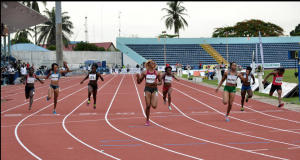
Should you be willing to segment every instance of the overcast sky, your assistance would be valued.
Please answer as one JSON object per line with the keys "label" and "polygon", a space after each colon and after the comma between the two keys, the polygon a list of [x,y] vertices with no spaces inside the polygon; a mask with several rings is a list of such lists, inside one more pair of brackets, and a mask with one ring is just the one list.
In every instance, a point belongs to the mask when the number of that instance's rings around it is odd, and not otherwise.
{"label": "overcast sky", "polygon": [[[159,34],[164,30],[166,30],[167,34],[174,34],[174,28],[167,31],[163,20],[160,19],[167,14],[166,11],[161,11],[161,9],[167,7],[166,2],[62,2],[62,12],[67,11],[75,28],[73,30],[74,34],[70,39],[73,41],[85,41],[85,25],[85,16],[87,16],[88,32],[88,38],[89,42],[113,42],[116,46],[116,37],[119,37],[119,12],[121,12],[121,16],[120,20],[121,24],[121,37],[128,37],[132,34],[137,35],[141,38],[153,38]],[[214,28],[226,26],[224,25],[232,26],[238,22],[251,19],[259,19],[266,22],[270,22],[280,26],[285,30],[284,34],[289,36],[289,32],[295,28],[300,22],[299,10],[300,2],[196,2],[184,2],[182,5],[186,7],[188,16],[184,16],[189,25],[184,30],[180,30],[180,38],[211,37],[214,30]],[[55,2],[51,1],[46,3],[49,10],[53,7],[55,7]],[[44,5],[39,1],[40,10],[42,14],[45,9]]]}

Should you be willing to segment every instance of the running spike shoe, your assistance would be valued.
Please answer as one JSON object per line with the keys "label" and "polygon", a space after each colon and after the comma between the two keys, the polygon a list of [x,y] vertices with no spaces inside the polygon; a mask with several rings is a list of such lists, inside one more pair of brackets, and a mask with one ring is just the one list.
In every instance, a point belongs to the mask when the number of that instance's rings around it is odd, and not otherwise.
{"label": "running spike shoe", "polygon": [[96,104],[94,104],[94,109],[96,109]]}
{"label": "running spike shoe", "polygon": [[244,111],[244,107],[241,107],[241,111]]}
{"label": "running spike shoe", "polygon": [[166,101],[164,99],[164,105],[166,105]]}
{"label": "running spike shoe", "polygon": [[173,110],[172,109],[169,105],[168,108],[169,110]]}
{"label": "running spike shoe", "polygon": [[248,102],[248,96],[247,94],[246,103]]}
{"label": "running spike shoe", "polygon": [[145,126],[149,126],[149,121],[146,121],[146,122]]}
{"label": "running spike shoe", "polygon": [[284,103],[282,103],[278,105],[278,108],[282,107],[283,105],[284,107]]}
{"label": "running spike shoe", "polygon": [[47,101],[49,101],[48,95],[47,97]]}
{"label": "running spike shoe", "polygon": [[56,114],[56,111],[54,109],[53,114]]}
{"label": "running spike shoe", "polygon": [[228,115],[227,117],[225,114],[226,121],[229,121]]}
{"label": "running spike shoe", "polygon": [[88,99],[87,104],[88,107],[90,103],[90,102]]}

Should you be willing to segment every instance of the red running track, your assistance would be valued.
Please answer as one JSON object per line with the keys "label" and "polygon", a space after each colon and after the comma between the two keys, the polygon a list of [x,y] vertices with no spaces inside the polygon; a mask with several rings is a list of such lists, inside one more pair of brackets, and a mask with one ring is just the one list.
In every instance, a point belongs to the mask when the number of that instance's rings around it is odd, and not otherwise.
{"label": "red running track", "polygon": [[150,126],[145,127],[145,117],[143,112],[145,104],[144,99],[144,82],[137,86],[135,77],[131,75],[105,75],[105,82],[98,81],[97,109],[92,108],[93,98],[90,106],[86,106],[88,80],[81,85],[79,84],[84,76],[61,79],[60,84],[61,89],[58,100],[57,115],[52,115],[53,107],[53,100],[47,101],[45,97],[48,87],[50,81],[46,80],[44,85],[37,85],[32,109],[28,111],[28,105],[24,95],[24,87],[11,86],[3,87],[7,90],[0,96],[17,95],[10,96],[11,100],[1,104],[1,158],[6,159],[298,159],[300,155],[300,113],[288,110],[250,99],[245,108],[245,112],[240,111],[240,96],[236,96],[229,122],[225,121],[224,115],[227,107],[222,104],[222,90],[215,94],[214,89],[182,80],[178,82],[173,82],[172,101],[172,111],[169,111],[167,106],[163,105],[162,94],[162,86],[159,86],[158,103],[157,109],[151,109],[150,120]]}

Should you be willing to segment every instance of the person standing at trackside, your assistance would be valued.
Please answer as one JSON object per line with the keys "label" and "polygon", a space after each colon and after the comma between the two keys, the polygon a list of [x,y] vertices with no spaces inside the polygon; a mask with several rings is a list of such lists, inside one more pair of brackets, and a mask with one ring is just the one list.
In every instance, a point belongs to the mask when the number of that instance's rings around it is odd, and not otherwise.
{"label": "person standing at trackside", "polygon": [[223,64],[219,65],[221,66],[221,75],[223,78],[225,70],[225,65],[223,63],[223,60],[221,63]]}
{"label": "person standing at trackside", "polygon": [[143,71],[143,64],[141,64],[140,67],[140,73],[144,72]]}
{"label": "person standing at trackside", "polygon": [[60,75],[63,73],[67,73],[71,71],[71,69],[70,71],[67,65],[67,62],[64,62],[65,67],[66,65],[67,70],[59,70],[58,68],[58,64],[54,63],[53,63],[51,67],[52,67],[48,72],[47,76],[36,76],[37,78],[48,79],[51,75],[51,80],[50,85],[48,89],[48,93],[47,100],[48,102],[52,97],[53,92],[54,94],[54,107],[53,114],[56,114],[57,98],[58,100],[59,90],[59,83]]}
{"label": "person standing at trackside", "polygon": [[127,67],[127,72],[129,75],[130,68],[129,64],[127,64],[126,69]]}
{"label": "person standing at trackside", "polygon": [[236,68],[237,66],[235,62],[231,62],[230,65],[230,70],[226,71],[220,82],[218,87],[215,91],[217,93],[220,87],[226,79],[226,84],[224,88],[223,95],[223,103],[225,106],[228,102],[227,114],[225,115],[226,121],[230,121],[229,120],[228,116],[232,108],[232,105],[235,97],[236,89],[237,78],[239,77],[242,81],[244,83],[248,81],[249,72],[246,72],[246,78],[243,77],[241,73],[237,73]]}
{"label": "person standing at trackside", "polygon": [[112,73],[110,74],[115,74],[115,66],[116,65],[112,64]]}
{"label": "person standing at trackside", "polygon": [[199,62],[199,70],[201,70],[201,66],[202,66],[201,62]]}
{"label": "person standing at trackside", "polygon": [[163,98],[165,106],[166,104],[166,96],[168,92],[168,101],[169,107],[168,105],[169,110],[172,110],[170,104],[171,104],[171,100],[172,84],[171,86],[172,78],[173,78],[178,81],[180,81],[170,72],[172,71],[172,67],[167,65],[165,68],[165,72],[162,77],[163,82],[164,80],[163,89]]}
{"label": "person standing at trackside", "polygon": [[272,96],[275,90],[277,90],[279,103],[278,108],[282,107],[283,105],[284,107],[284,103],[281,103],[282,87],[281,88],[283,77],[284,72],[285,74],[285,69],[281,67],[279,68],[275,71],[268,74],[262,82],[263,84],[265,83],[267,78],[271,75],[273,75],[273,79],[271,88],[269,94],[269,96]]}
{"label": "person standing at trackside", "polygon": [[26,76],[27,72],[25,65],[22,65],[21,70],[21,74],[22,76]]}
{"label": "person standing at trackside", "polygon": [[90,102],[90,98],[92,91],[93,93],[94,105],[94,109],[96,109],[96,100],[98,85],[97,83],[99,76],[101,80],[104,81],[104,80],[100,73],[95,71],[99,67],[95,64],[93,65],[92,66],[92,70],[86,77],[86,78],[81,81],[80,84],[84,84],[83,83],[88,77],[90,80],[90,81],[88,85],[88,97],[87,106],[89,106]]}
{"label": "person standing at trackside", "polygon": [[8,70],[9,74],[9,82],[12,86],[13,83],[13,80],[15,72],[13,67],[12,64]]}
{"label": "person standing at trackside", "polygon": [[138,65],[137,63],[136,68],[139,68],[139,64]]}
{"label": "person standing at trackside", "polygon": [[[144,93],[146,105],[145,112],[147,118],[146,119],[146,126],[150,126],[149,125],[150,107],[152,106],[153,110],[157,108],[158,98],[158,94],[157,85],[161,85],[162,83],[161,79],[160,72],[155,71],[156,66],[156,62],[152,60],[148,60],[145,64],[145,67],[148,69],[144,71],[140,74],[136,74],[137,79],[137,83],[139,84],[143,81],[144,77],[146,81],[145,86]],[[157,84],[157,78],[159,82]]]}
{"label": "person standing at trackside", "polygon": [[122,74],[121,69],[122,71],[122,66],[120,65],[118,66],[119,74]]}
{"label": "person standing at trackside", "polygon": [[[28,109],[31,110],[31,108],[33,101],[33,96],[35,92],[34,88],[34,84],[35,78],[42,84],[44,84],[44,82],[43,82],[38,78],[36,78],[36,74],[35,76],[33,68],[29,68],[29,70],[28,74],[23,76],[20,80],[21,83],[25,84],[25,95],[26,99],[30,98],[30,104]],[[26,81],[23,80],[26,79]]]}
{"label": "person standing at trackside", "polygon": [[244,111],[244,103],[246,92],[248,93],[247,97],[246,98],[246,103],[247,103],[249,98],[252,98],[253,94],[251,87],[251,77],[253,80],[252,86],[253,85],[255,84],[255,79],[253,74],[251,73],[252,69],[249,65],[246,69],[246,73],[240,73],[242,74],[245,79],[246,77],[246,75],[247,71],[249,76],[250,74],[250,77],[248,77],[248,81],[242,83],[241,94],[242,99],[241,100],[241,111]]}

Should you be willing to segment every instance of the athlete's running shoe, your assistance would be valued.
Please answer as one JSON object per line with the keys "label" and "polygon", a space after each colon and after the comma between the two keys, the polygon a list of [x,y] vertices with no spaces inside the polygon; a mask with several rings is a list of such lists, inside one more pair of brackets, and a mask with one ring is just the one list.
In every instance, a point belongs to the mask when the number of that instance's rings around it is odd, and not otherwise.
{"label": "athlete's running shoe", "polygon": [[226,121],[229,121],[228,115],[227,117],[225,114]]}
{"label": "athlete's running shoe", "polygon": [[248,96],[247,94],[246,103],[248,102]]}
{"label": "athlete's running shoe", "polygon": [[53,114],[56,114],[56,111],[53,111]]}
{"label": "athlete's running shoe", "polygon": [[96,104],[94,104],[94,109],[96,109]]}
{"label": "athlete's running shoe", "polygon": [[88,99],[87,104],[88,107],[90,103],[90,102]]}
{"label": "athlete's running shoe", "polygon": [[164,99],[164,105],[166,105],[166,101]]}
{"label": "athlete's running shoe", "polygon": [[145,126],[149,126],[149,121],[146,121],[146,122]]}
{"label": "athlete's running shoe", "polygon": [[48,95],[47,97],[47,101],[49,101]]}
{"label": "athlete's running shoe", "polygon": [[28,109],[31,110],[31,106],[30,105]]}
{"label": "athlete's running shoe", "polygon": [[278,105],[278,108],[282,107],[283,105],[284,107],[284,103],[282,103]]}
{"label": "athlete's running shoe", "polygon": [[241,111],[244,111],[244,107],[241,107]]}
{"label": "athlete's running shoe", "polygon": [[169,105],[168,108],[169,110],[173,110],[172,109]]}

